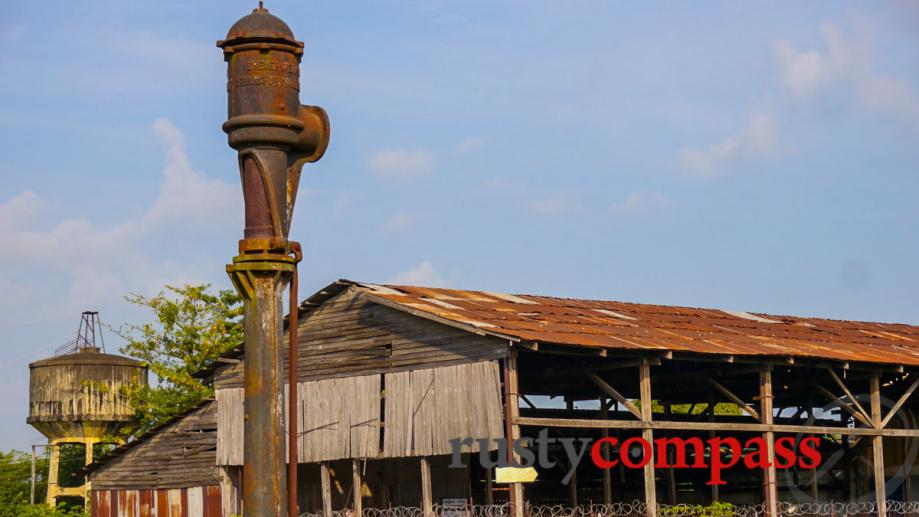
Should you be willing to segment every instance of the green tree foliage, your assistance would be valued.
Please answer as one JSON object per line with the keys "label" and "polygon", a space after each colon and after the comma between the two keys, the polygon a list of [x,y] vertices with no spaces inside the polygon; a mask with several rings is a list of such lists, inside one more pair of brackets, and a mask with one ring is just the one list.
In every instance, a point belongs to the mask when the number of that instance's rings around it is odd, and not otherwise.
{"label": "green tree foliage", "polygon": [[661,507],[659,513],[660,517],[683,516],[708,517],[732,517],[736,514],[734,504],[722,502],[714,502],[707,506],[682,504]]}
{"label": "green tree foliage", "polygon": [[213,293],[208,285],[188,285],[177,287],[167,285],[164,291],[150,298],[139,295],[126,296],[127,301],[151,311],[154,321],[139,325],[125,324],[115,332],[127,341],[121,352],[146,362],[155,379],[150,386],[136,386],[128,389],[129,399],[138,416],[137,424],[123,431],[126,436],[137,436],[198,404],[202,400],[213,395],[212,389],[191,375],[213,361],[222,353],[241,344],[243,340],[242,303],[235,291],[225,290]]}
{"label": "green tree foliage", "polygon": [[[31,455],[15,450],[8,453],[0,452],[0,517],[84,517],[86,514],[82,507],[68,507],[61,505],[57,508],[51,508],[43,504],[30,505],[31,461]],[[46,458],[38,457],[36,463],[36,501],[44,501],[46,494],[48,462]]]}

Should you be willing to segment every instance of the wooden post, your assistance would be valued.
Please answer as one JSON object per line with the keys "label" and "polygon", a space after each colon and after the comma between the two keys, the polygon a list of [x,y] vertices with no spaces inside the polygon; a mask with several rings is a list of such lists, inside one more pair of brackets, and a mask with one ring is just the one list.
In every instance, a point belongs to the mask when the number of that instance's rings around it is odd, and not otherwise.
{"label": "wooden post", "polygon": [[[647,424],[652,421],[652,405],[651,388],[650,365],[648,360],[645,358],[640,366],[640,409],[642,422]],[[657,517],[657,509],[654,460],[652,451],[652,456],[644,467],[644,485],[645,499],[648,517]],[[642,430],[642,436],[646,443],[653,444],[653,430],[649,427]]]}
{"label": "wooden post", "polygon": [[486,479],[486,486],[485,501],[486,505],[494,505],[494,490],[493,486],[494,478],[494,472],[492,468],[489,467],[485,469]]}
{"label": "wooden post", "polygon": [[[714,392],[709,391],[708,405],[706,409],[708,413],[708,420],[713,423],[715,420],[715,415],[714,406],[715,408]],[[712,502],[718,502],[720,499],[719,485],[715,484],[711,484],[711,496]],[[713,430],[708,432],[709,439],[715,438],[715,431]]]}
{"label": "wooden post", "polygon": [[[571,507],[572,509],[577,508],[578,504],[578,487],[577,472],[575,468],[570,479],[569,484],[569,496]],[[572,465],[568,468],[574,469],[574,465]]]}
{"label": "wooden post", "polygon": [[[612,497],[611,474],[610,469],[602,469],[603,497],[603,501],[604,505],[608,505],[612,504]],[[608,414],[607,401],[605,397],[600,397],[601,418],[605,420],[608,419]],[[609,443],[604,442],[602,446],[601,453],[604,459],[608,461],[610,458],[610,447]],[[601,438],[609,438],[609,429],[603,428],[601,431]]]}
{"label": "wooden post", "polygon": [[30,504],[35,505],[35,491],[36,469],[36,445],[32,445],[31,458],[31,465],[30,498]]}
{"label": "wooden post", "polygon": [[844,477],[845,499],[846,502],[853,502],[855,498],[854,479],[851,466],[852,460],[849,436],[843,434],[842,439],[843,460],[844,468],[843,473]]}
{"label": "wooden post", "polygon": [[[883,437],[879,435],[872,437],[873,461],[873,467],[875,490],[877,509],[877,515],[886,517],[886,494],[885,473],[883,443]],[[875,428],[880,428],[882,420],[880,397],[880,381],[878,372],[875,371],[870,379],[870,399],[872,423]]]}
{"label": "wooden post", "polygon": [[[668,504],[675,505],[677,501],[675,477],[675,472],[672,466],[667,469],[667,472]],[[668,465],[674,465],[675,460],[673,447],[669,447],[664,450],[668,461]],[[672,409],[669,403],[665,405],[665,414],[667,420],[672,420]]]}
{"label": "wooden post", "polygon": [[357,517],[362,517],[362,481],[360,465],[360,461],[356,459],[352,459],[353,494],[353,503],[354,515]]}
{"label": "wooden post", "polygon": [[427,457],[421,457],[420,460],[421,473],[422,489],[422,512],[424,517],[433,517],[433,512],[432,489],[429,461]]}
{"label": "wooden post", "polygon": [[[766,512],[769,517],[779,517],[778,510],[778,495],[774,445],[775,439],[773,431],[767,431],[762,434],[767,446],[767,460],[769,464],[764,473],[764,495],[766,507]],[[773,425],[773,398],[771,369],[767,367],[760,374],[760,389],[761,406],[760,414],[762,424]]]}
{"label": "wooden post", "polygon": [[[520,437],[519,426],[513,422],[519,417],[517,370],[517,350],[511,349],[508,356],[504,361],[504,381],[506,436],[508,445],[507,450],[508,460],[512,465],[516,460],[513,448],[513,442]],[[524,513],[523,492],[523,487],[521,483],[511,483],[509,489],[509,517],[523,517]]]}
{"label": "wooden post", "polygon": [[[819,466],[812,469],[812,478],[811,495],[814,503],[818,502],[819,498],[819,481],[818,476]],[[808,394],[806,398],[806,409],[808,416],[808,420],[815,421],[816,417],[814,413],[814,403],[812,394]]]}
{"label": "wooden post", "polygon": [[323,517],[332,517],[331,485],[328,462],[321,462],[320,465],[321,488],[322,496],[322,509]]}

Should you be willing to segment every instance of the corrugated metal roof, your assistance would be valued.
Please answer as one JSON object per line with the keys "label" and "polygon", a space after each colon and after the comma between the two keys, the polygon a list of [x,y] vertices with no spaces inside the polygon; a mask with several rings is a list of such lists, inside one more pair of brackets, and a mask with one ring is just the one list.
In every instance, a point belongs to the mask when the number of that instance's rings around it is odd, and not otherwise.
{"label": "corrugated metal roof", "polygon": [[340,281],[360,287],[367,295],[387,302],[391,306],[458,325],[474,331],[526,342],[640,351],[663,351],[741,356],[781,356],[831,360],[919,366],[919,326],[783,316],[737,311],[526,295],[513,295],[440,288],[368,284]]}

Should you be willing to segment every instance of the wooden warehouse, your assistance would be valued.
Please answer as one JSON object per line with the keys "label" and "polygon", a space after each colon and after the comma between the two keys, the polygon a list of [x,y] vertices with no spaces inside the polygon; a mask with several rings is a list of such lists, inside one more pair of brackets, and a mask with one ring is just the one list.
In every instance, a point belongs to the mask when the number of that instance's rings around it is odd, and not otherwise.
{"label": "wooden warehouse", "polygon": [[[445,514],[460,500],[476,505],[496,504],[498,512],[539,513],[552,506],[602,505],[604,515],[644,513],[655,515],[661,505],[726,501],[755,512],[776,515],[810,504],[811,513],[841,513],[827,503],[852,503],[866,511],[903,508],[911,501],[910,481],[918,446],[912,394],[919,384],[919,326],[764,315],[743,312],[414,287],[373,285],[342,280],[325,288],[301,304],[299,363],[299,501],[302,512],[330,515],[332,511],[410,507]],[[216,399],[96,466],[91,475],[94,501],[106,500],[93,515],[150,515],[122,494],[137,491],[159,509],[160,490],[192,490],[221,503],[221,515],[238,514],[242,456],[242,350],[232,350],[200,375],[214,384]],[[492,470],[478,462],[478,441],[464,447],[463,468],[451,468],[451,439],[477,438],[493,451],[504,436],[535,438],[545,428],[554,437],[629,439],[734,437],[763,439],[770,459],[775,457],[775,442],[785,436],[819,436],[823,461],[817,469],[736,466],[723,472],[725,485],[710,485],[707,469],[656,468],[653,460],[637,470],[622,466],[602,470],[589,461],[579,462],[573,472],[560,445],[548,450],[557,467],[540,470],[536,482],[497,485]],[[165,472],[184,461],[194,464],[196,475],[180,483]],[[162,435],[195,432],[193,439],[166,441]],[[602,451],[607,460],[619,453],[614,447]],[[130,512],[111,510],[116,501]]]}

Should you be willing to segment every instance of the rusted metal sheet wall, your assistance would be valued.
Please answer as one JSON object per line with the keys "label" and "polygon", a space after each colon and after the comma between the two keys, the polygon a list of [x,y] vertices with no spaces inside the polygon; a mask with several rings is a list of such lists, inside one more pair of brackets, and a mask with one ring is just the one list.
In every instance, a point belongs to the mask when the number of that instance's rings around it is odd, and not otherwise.
{"label": "rusted metal sheet wall", "polygon": [[219,486],[207,486],[176,489],[138,490],[93,490],[91,497],[91,517],[224,517],[221,500],[221,490]]}

